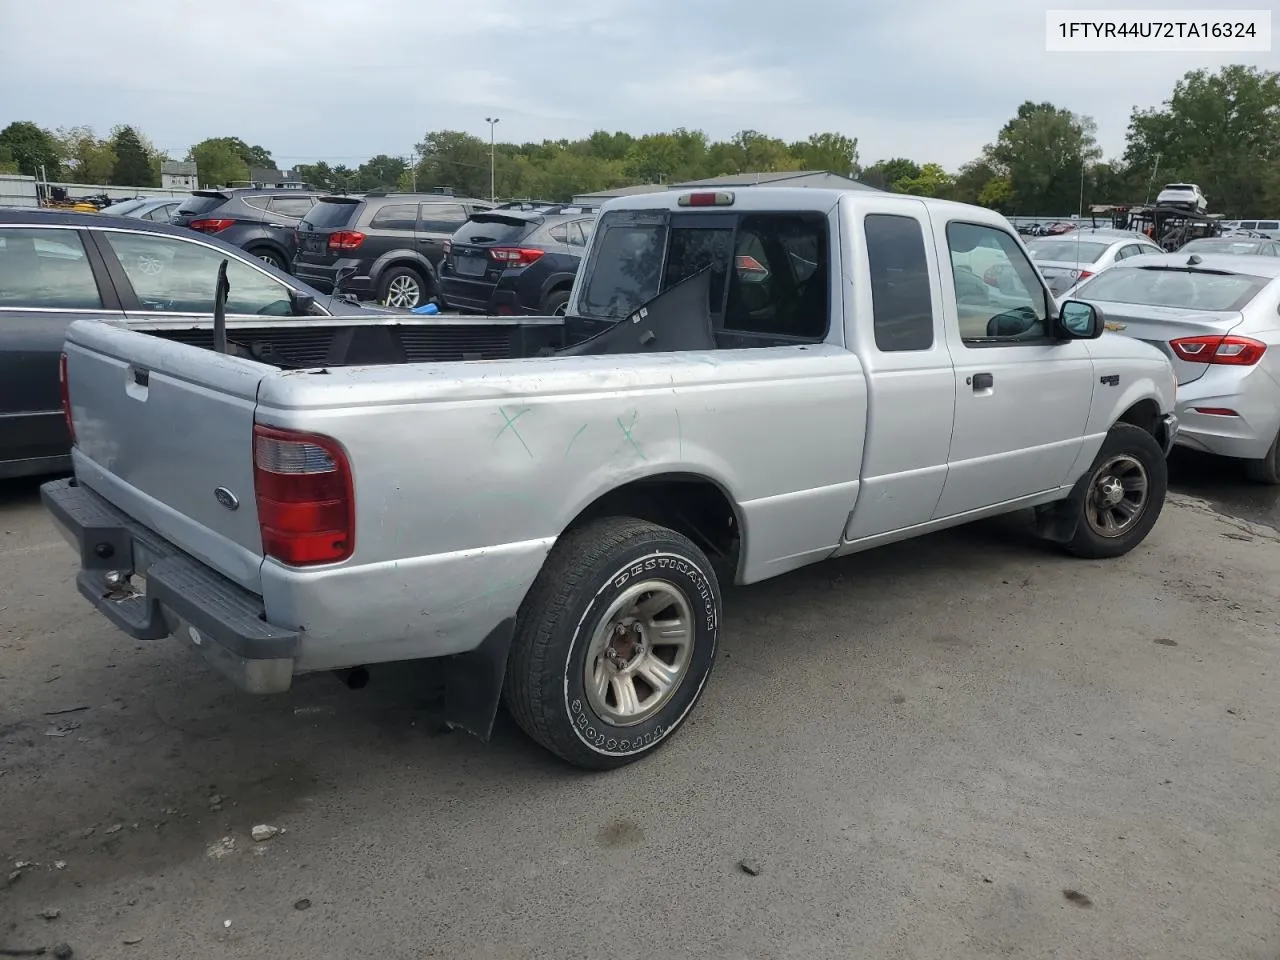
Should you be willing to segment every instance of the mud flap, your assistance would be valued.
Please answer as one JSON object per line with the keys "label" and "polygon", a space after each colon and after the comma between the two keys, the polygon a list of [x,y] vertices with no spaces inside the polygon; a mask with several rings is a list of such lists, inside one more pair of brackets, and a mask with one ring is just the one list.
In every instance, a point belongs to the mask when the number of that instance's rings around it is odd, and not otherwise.
{"label": "mud flap", "polygon": [[1082,510],[1085,493],[1084,483],[1088,477],[1088,473],[1066,499],[1040,506],[1035,509],[1036,530],[1039,536],[1052,542],[1067,543],[1072,540],[1082,519]]}
{"label": "mud flap", "polygon": [[448,726],[465,730],[486,742],[490,738],[501,696],[507,661],[514,634],[515,618],[511,617],[498,624],[475,650],[439,661],[440,676],[444,683],[442,718]]}

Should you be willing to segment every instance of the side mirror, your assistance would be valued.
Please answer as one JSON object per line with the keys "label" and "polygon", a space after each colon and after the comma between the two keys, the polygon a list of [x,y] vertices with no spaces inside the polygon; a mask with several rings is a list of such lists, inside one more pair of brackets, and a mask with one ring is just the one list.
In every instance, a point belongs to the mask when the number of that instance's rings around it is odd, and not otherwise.
{"label": "side mirror", "polygon": [[292,314],[296,316],[304,316],[310,314],[315,304],[315,298],[310,294],[303,293],[295,290],[290,290],[289,297]]}
{"label": "side mirror", "polygon": [[1056,332],[1060,338],[1065,340],[1082,339],[1095,339],[1101,336],[1104,329],[1104,318],[1101,311],[1094,305],[1082,301],[1066,300],[1059,308],[1055,322]]}

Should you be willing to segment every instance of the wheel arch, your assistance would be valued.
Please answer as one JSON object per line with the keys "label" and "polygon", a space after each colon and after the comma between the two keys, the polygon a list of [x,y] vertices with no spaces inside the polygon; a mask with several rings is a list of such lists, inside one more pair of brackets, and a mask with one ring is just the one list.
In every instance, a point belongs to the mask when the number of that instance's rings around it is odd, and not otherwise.
{"label": "wheel arch", "polygon": [[438,290],[438,278],[435,270],[428,259],[415,251],[401,248],[383,254],[374,261],[369,272],[371,284],[376,290],[381,282],[382,277],[387,270],[397,267],[409,267],[421,274],[430,288],[429,292],[435,294]]}

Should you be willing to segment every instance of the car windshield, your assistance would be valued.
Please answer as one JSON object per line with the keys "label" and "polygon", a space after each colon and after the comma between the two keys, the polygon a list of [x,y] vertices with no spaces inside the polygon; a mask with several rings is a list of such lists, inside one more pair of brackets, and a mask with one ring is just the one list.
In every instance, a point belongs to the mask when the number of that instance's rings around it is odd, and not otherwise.
{"label": "car windshield", "polygon": [[1118,266],[1103,271],[1078,288],[1073,299],[1157,306],[1216,312],[1241,310],[1269,282],[1267,278],[1244,274],[1173,267],[1128,267]]}
{"label": "car windshield", "polygon": [[1059,262],[1094,263],[1104,254],[1109,244],[1096,242],[1087,242],[1077,239],[1036,239],[1028,243],[1027,247],[1033,259],[1042,262],[1054,261]]}
{"label": "car windshield", "polygon": [[1180,248],[1180,252],[1206,252],[1218,254],[1250,255],[1258,253],[1261,245],[1259,241],[1247,240],[1222,240],[1204,239],[1191,241]]}
{"label": "car windshield", "polygon": [[103,208],[100,213],[104,215],[123,215],[142,206],[146,201],[140,198],[134,198],[115,203]]}

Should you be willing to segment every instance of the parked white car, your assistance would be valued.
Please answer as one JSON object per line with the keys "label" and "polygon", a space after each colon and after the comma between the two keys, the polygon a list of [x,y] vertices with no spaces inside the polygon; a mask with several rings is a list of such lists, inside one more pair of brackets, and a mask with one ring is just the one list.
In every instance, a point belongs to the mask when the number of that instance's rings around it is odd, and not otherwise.
{"label": "parked white car", "polygon": [[1093,303],[1104,314],[1108,328],[1156,346],[1170,358],[1177,374],[1178,444],[1209,453],[1244,460],[1250,477],[1265,484],[1280,484],[1280,326],[1280,259],[1253,255],[1180,253],[1138,257],[1118,264],[1071,290],[1071,299]]}
{"label": "parked white car", "polygon": [[1174,205],[1188,210],[1194,213],[1204,213],[1207,208],[1207,201],[1199,186],[1195,184],[1185,183],[1166,184],[1157,197],[1157,204],[1164,205]]}
{"label": "parked white car", "polygon": [[1164,253],[1163,249],[1141,233],[1098,229],[1074,231],[1066,235],[1034,238],[1027,242],[1027,249],[1054,296],[1061,296],[1076,284],[1100,272],[1113,264],[1134,256]]}

